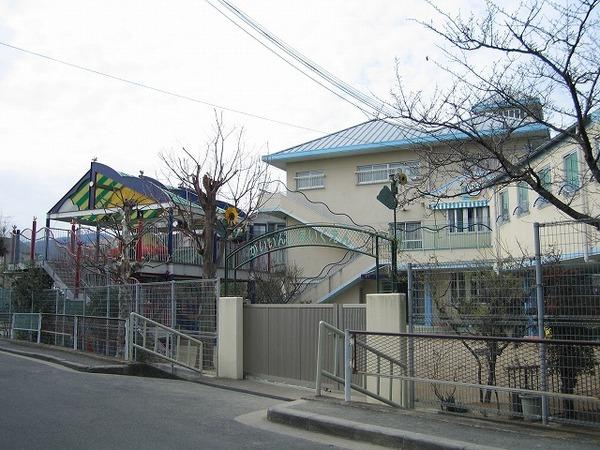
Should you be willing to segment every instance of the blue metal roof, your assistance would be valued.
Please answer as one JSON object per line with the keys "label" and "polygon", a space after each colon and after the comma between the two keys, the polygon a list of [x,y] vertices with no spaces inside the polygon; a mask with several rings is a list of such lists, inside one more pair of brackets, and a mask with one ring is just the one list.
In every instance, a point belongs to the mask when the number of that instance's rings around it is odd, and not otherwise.
{"label": "blue metal roof", "polygon": [[[452,130],[441,130],[434,132],[426,133],[378,119],[365,122],[354,126],[296,146],[263,157],[263,161],[280,168],[285,168],[285,163],[294,161],[332,157],[350,153],[355,154],[368,153],[376,150],[383,151],[408,147],[420,144],[435,143],[468,139],[468,135]],[[547,127],[537,124],[527,124],[512,132],[517,135],[541,133],[548,133]],[[500,133],[500,129],[493,127],[489,120],[480,124],[490,126],[489,131],[481,127],[480,135],[492,135]]]}

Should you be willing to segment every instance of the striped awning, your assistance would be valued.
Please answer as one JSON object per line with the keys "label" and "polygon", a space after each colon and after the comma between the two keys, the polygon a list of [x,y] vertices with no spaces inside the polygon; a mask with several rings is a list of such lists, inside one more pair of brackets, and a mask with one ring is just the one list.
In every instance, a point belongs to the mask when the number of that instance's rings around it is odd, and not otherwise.
{"label": "striped awning", "polygon": [[438,202],[429,204],[429,208],[435,210],[455,209],[462,208],[466,208],[483,207],[488,206],[488,200],[482,199],[484,200],[466,200],[450,202]]}

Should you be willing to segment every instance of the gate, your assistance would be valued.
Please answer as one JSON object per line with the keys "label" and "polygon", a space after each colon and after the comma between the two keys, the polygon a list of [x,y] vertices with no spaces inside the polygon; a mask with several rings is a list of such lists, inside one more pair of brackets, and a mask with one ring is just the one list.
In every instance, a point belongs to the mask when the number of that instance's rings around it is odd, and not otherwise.
{"label": "gate", "polygon": [[[329,304],[325,305],[307,304],[279,305],[254,305],[244,305],[244,371],[249,374],[270,379],[294,380],[298,384],[313,386],[316,379],[318,336],[318,326],[320,321],[325,321],[340,329],[365,329],[366,309],[364,304],[351,304],[343,305]],[[324,346],[329,368],[333,373],[333,358],[336,353],[342,355],[341,344],[332,336],[327,336]],[[334,371],[342,373],[342,359],[336,362],[340,366]]]}

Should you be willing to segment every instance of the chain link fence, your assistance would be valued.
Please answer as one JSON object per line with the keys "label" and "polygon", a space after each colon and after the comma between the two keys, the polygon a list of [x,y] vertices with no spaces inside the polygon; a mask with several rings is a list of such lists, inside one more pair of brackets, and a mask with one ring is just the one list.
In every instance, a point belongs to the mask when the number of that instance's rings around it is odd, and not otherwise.
{"label": "chain link fence", "polygon": [[9,337],[11,316],[16,313],[42,313],[41,342],[123,359],[125,344],[125,321],[132,311],[161,324],[201,340],[204,348],[202,366],[207,372],[216,369],[217,321],[217,303],[219,295],[219,284],[217,280],[193,280],[156,283],[98,286],[82,288],[78,299],[73,299],[69,292],[57,289],[34,290],[24,293],[9,289],[0,289],[0,333]]}
{"label": "chain link fence", "polygon": [[[460,383],[480,384],[484,381],[509,389],[542,390],[567,396],[543,395],[543,419],[600,424],[598,403],[581,398],[598,398],[600,325],[600,222],[569,222],[534,225],[534,252],[500,260],[456,261],[445,263],[408,264],[406,274],[408,289],[408,333],[432,335],[430,340],[423,338],[412,340],[415,365],[424,354],[430,359],[428,379],[434,379],[432,369],[445,373],[444,385],[417,383],[415,395],[422,403],[453,410],[452,401],[466,405],[456,408],[511,415],[523,415],[519,394],[503,389],[504,397],[512,398],[510,403],[497,398],[480,397],[481,388],[466,387]],[[522,343],[518,340],[534,338],[545,344]],[[496,339],[505,340],[496,348],[490,346]],[[492,376],[487,381],[481,374]]]}
{"label": "chain link fence", "polygon": [[554,421],[600,426],[600,379],[598,375],[600,368],[600,341],[547,340],[542,342],[537,338],[518,338],[431,334],[389,333],[377,333],[353,331],[351,335],[353,344],[352,364],[354,373],[365,377],[367,386],[376,394],[404,406],[410,401],[417,407],[434,408],[457,413],[469,413],[487,417],[491,415],[518,417],[527,420],[542,420],[543,397],[548,403],[547,419]]}

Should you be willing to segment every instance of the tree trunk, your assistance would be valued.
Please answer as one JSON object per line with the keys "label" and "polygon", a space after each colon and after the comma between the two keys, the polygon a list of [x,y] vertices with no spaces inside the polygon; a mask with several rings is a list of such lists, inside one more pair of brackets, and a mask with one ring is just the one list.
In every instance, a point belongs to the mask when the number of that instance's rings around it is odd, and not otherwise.
{"label": "tree trunk", "polygon": [[216,278],[216,267],[214,259],[214,234],[216,219],[216,213],[215,207],[208,206],[204,211],[205,213],[204,236],[203,263],[203,277],[209,279]]}

